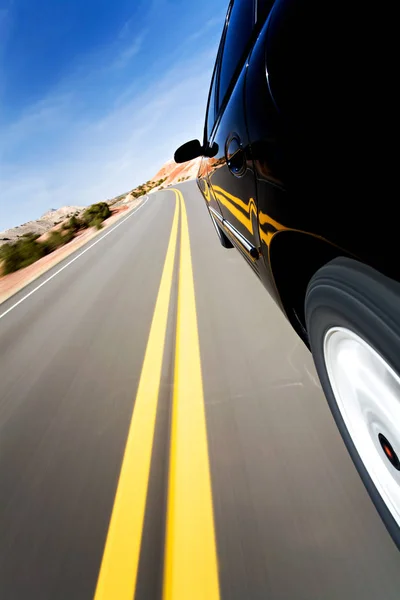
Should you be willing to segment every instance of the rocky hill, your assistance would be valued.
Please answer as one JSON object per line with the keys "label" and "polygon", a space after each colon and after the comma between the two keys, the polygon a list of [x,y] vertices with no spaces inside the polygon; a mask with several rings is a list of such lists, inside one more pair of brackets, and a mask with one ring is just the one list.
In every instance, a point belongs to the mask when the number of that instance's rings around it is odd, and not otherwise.
{"label": "rocky hill", "polygon": [[42,235],[63,221],[70,216],[79,214],[86,208],[77,206],[65,206],[58,209],[51,209],[42,215],[39,219],[31,221],[7,230],[0,233],[0,246],[5,243],[9,242],[13,242],[24,235],[31,233],[38,235]]}
{"label": "rocky hill", "polygon": [[[149,181],[137,187],[130,192],[120,195],[106,202],[114,209],[119,208],[124,205],[128,205],[137,198],[152,191],[190,179],[195,179],[199,169],[201,158],[198,158],[183,164],[177,164],[172,160],[167,161],[153,178]],[[33,234],[41,236],[61,224],[73,215],[79,215],[87,207],[75,206],[65,206],[58,209],[51,209],[44,214],[38,220],[33,220],[0,233],[0,248],[3,244],[17,241],[19,238],[27,234]]]}
{"label": "rocky hill", "polygon": [[200,157],[179,165],[173,160],[168,160],[153,178],[153,182],[165,178],[164,186],[176,184],[183,179],[195,179],[199,170],[201,159]]}

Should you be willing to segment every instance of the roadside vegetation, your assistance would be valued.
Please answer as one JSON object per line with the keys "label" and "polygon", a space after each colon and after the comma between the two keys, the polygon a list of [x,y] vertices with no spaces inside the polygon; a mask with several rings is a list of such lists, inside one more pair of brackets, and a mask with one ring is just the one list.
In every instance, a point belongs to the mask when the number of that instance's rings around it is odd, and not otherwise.
{"label": "roadside vegetation", "polygon": [[2,262],[2,273],[5,275],[26,267],[71,241],[76,236],[79,231],[92,227],[101,230],[103,221],[112,215],[109,206],[106,202],[100,202],[89,207],[79,216],[73,215],[62,225],[61,229],[51,231],[47,238],[43,240],[39,240],[40,235],[27,234],[23,236],[15,242],[5,244],[0,247],[0,262]]}
{"label": "roadside vegetation", "polygon": [[[3,244],[0,248],[0,276],[17,271],[30,265],[74,239],[79,232],[90,227],[94,227],[99,231],[103,226],[103,221],[112,215],[110,208],[123,200],[127,194],[123,194],[111,200],[90,205],[84,212],[67,215],[68,219],[61,225],[61,220],[56,223],[60,228],[52,231],[43,239],[39,239],[40,236],[30,233],[24,235],[15,241]],[[147,181],[131,191],[130,195],[134,198],[138,198],[148,193],[153,189],[160,186],[166,181],[167,177],[154,181]]]}
{"label": "roadside vegetation", "polygon": [[134,198],[138,198],[148,193],[153,189],[160,186],[166,181],[167,177],[154,181],[148,181],[145,183],[132,190],[130,193]]}
{"label": "roadside vegetation", "polygon": [[27,234],[17,241],[18,242],[4,244],[0,249],[0,258],[3,263],[2,273],[7,274],[16,271],[29,265],[46,255],[46,249],[44,245],[40,244],[36,240],[38,236]]}

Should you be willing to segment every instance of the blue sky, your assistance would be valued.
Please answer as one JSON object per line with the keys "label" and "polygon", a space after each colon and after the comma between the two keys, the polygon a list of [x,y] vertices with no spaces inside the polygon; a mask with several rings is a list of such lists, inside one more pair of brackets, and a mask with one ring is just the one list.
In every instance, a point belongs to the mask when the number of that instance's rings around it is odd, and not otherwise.
{"label": "blue sky", "polygon": [[115,196],[152,177],[180,143],[202,135],[207,93],[228,0],[72,0],[0,0],[0,231],[38,217],[47,210],[67,204],[84,205]]}

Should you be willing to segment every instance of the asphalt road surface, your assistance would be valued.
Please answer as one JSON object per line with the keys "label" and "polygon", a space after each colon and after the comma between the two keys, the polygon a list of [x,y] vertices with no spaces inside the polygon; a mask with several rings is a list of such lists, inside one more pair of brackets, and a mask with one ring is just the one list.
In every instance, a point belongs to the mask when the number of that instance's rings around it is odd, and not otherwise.
{"label": "asphalt road surface", "polygon": [[101,600],[155,599],[172,600],[331,600],[397,600],[400,596],[400,558],[363,487],[341,441],[316,378],[311,356],[237,252],[220,247],[203,202],[193,181],[179,186],[184,198],[170,189],[157,193],[98,242],[58,273],[71,257],[0,307],[0,506],[0,599],[5,600]]}

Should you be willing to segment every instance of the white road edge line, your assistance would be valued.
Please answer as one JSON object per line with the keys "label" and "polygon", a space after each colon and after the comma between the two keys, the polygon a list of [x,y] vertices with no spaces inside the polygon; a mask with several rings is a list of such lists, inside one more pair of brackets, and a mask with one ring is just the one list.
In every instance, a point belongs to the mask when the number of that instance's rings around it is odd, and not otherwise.
{"label": "white road edge line", "polygon": [[117,223],[113,228],[108,231],[102,236],[81,252],[71,260],[46,279],[40,284],[23,297],[17,302],[8,309],[1,314],[0,315],[0,320],[33,294],[46,284],[88,251],[103,240],[137,212],[146,205],[146,204],[149,199],[149,195],[146,200],[138,207],[134,210],[126,217],[122,220]]}

